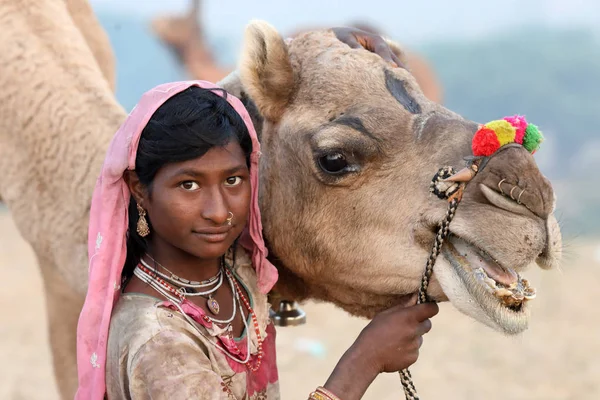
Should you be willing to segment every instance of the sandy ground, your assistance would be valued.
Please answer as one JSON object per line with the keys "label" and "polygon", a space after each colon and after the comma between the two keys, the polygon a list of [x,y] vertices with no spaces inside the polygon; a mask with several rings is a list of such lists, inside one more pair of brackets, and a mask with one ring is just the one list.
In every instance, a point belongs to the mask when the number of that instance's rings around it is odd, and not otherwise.
{"label": "sandy ground", "polygon": [[[447,304],[442,305],[440,314],[434,320],[434,329],[426,337],[419,361],[411,370],[422,399],[526,399],[531,400],[600,399],[600,308],[595,305],[600,284],[600,239],[571,243],[562,270],[550,272],[530,271],[527,275],[539,291],[534,305],[532,326],[524,335],[509,339],[464,317]],[[58,398],[50,366],[50,356],[46,334],[42,287],[38,269],[29,246],[21,239],[7,212],[0,209],[0,358],[0,398],[9,400],[34,399],[54,400]],[[299,328],[281,328],[278,332],[278,355],[283,399],[304,399],[313,388],[324,382],[339,358],[366,323],[326,304],[305,304],[310,322]],[[365,395],[364,399],[404,399],[397,374],[387,374],[379,377]]]}

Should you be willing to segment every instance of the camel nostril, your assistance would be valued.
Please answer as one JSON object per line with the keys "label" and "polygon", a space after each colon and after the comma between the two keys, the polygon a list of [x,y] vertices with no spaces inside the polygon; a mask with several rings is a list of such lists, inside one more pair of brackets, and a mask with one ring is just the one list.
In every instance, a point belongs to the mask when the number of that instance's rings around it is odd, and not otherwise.
{"label": "camel nostril", "polygon": [[556,259],[555,261],[553,257],[549,257],[544,251],[544,253],[540,253],[536,259],[536,263],[540,268],[545,269],[552,269],[557,266],[555,265],[557,264]]}
{"label": "camel nostril", "polygon": [[546,221],[546,245],[543,251],[538,256],[536,259],[536,263],[543,269],[552,269],[558,267],[559,264],[562,257],[562,239],[559,225],[555,217],[551,213]]}

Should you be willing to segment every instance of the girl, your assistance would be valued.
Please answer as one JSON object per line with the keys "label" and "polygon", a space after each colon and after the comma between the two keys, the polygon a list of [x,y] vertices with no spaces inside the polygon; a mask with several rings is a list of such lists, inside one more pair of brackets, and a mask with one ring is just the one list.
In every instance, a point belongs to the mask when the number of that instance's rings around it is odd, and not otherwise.
{"label": "girl", "polygon": [[[92,201],[89,235],[90,273],[88,293],[78,326],[78,353],[79,387],[76,400],[122,399],[279,399],[279,392],[275,353],[275,330],[268,317],[267,294],[276,282],[278,272],[267,259],[258,204],[258,160],[260,147],[249,116],[239,100],[209,82],[193,81],[160,85],[145,94],[116,134],[110,146]],[[317,399],[359,399],[379,372],[401,370],[416,361],[422,335],[431,329],[429,318],[437,312],[437,305],[429,304],[406,308],[404,304],[382,313],[372,321],[342,358],[324,386],[305,396]]]}

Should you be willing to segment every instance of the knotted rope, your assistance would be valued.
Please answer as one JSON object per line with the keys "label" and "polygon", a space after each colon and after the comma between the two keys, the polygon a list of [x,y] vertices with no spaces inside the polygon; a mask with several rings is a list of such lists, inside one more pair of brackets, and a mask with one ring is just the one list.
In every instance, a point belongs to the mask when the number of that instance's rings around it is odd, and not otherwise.
{"label": "knotted rope", "polygon": [[[427,291],[433,271],[436,260],[441,251],[443,243],[449,233],[449,225],[454,217],[462,196],[466,183],[453,183],[449,185],[443,180],[455,174],[453,167],[444,167],[437,172],[431,182],[430,191],[442,199],[448,199],[449,202],[445,217],[438,230],[434,241],[433,246],[428,258],[418,294],[417,304],[424,303],[430,301]],[[409,400],[418,400],[419,398],[415,387],[412,381],[412,377],[408,368],[399,372],[406,399]]]}
{"label": "knotted rope", "polygon": [[[455,215],[466,185],[500,149],[520,145],[532,154],[536,152],[544,138],[537,126],[528,123],[524,117],[516,115],[501,120],[491,121],[484,125],[480,125],[472,140],[472,148],[474,156],[466,158],[468,167],[456,173],[452,167],[447,166],[440,169],[434,176],[430,185],[430,192],[434,193],[437,197],[448,201],[448,206],[445,217],[438,229],[430,254],[428,258],[418,294],[417,305],[430,301],[427,292],[435,263],[441,251],[443,244],[449,233],[449,226]],[[406,400],[420,400],[408,368],[399,372]]]}

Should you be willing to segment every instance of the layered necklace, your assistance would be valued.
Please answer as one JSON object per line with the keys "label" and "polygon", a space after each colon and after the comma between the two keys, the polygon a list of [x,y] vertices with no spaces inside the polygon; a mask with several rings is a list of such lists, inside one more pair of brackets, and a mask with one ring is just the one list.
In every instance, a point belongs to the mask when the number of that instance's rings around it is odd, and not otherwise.
{"label": "layered necklace", "polygon": [[[152,257],[148,256],[154,263],[168,272],[165,274],[150,266],[142,258],[133,273],[142,281],[146,283],[168,300],[179,310],[182,315],[195,329],[198,333],[210,342],[214,346],[224,352],[226,356],[237,362],[245,365],[252,371],[257,371],[260,367],[263,355],[262,345],[263,341],[255,313],[244,293],[239,286],[234,275],[231,271],[229,266],[226,266],[222,257],[221,264],[218,274],[201,282],[188,280],[177,276],[156,261]],[[227,349],[212,340],[200,330],[196,322],[182,309],[181,304],[186,301],[187,296],[208,296],[207,307],[215,316],[221,310],[218,302],[211,296],[222,286],[224,274],[230,286],[233,296],[233,311],[231,317],[225,320],[221,320],[207,315],[201,317],[208,323],[226,324],[224,328],[228,333],[230,339],[232,339],[232,322],[239,311],[246,333],[249,329],[242,305],[243,304],[252,320],[257,338],[257,346],[258,354],[255,362],[250,363],[250,337],[247,335],[247,351],[244,359],[231,355]],[[204,289],[197,293],[196,289]],[[178,289],[171,285],[178,285]],[[205,290],[208,286],[210,289]]]}
{"label": "layered necklace", "polygon": [[[149,255],[146,256],[156,265],[166,271],[169,275],[162,273],[156,268],[150,267],[142,258],[140,262],[143,266],[152,271],[158,276],[170,283],[179,286],[179,290],[184,294],[191,297],[198,296],[206,297],[207,301],[206,305],[209,311],[215,315],[218,315],[220,311],[220,306],[216,299],[212,295],[222,286],[223,280],[223,259],[221,263],[218,273],[214,276],[206,280],[200,281],[191,281],[176,275],[154,259]],[[234,314],[231,320],[235,317],[235,312],[236,308],[235,304],[236,300],[233,295],[233,304]],[[232,292],[234,292],[232,287]]]}

